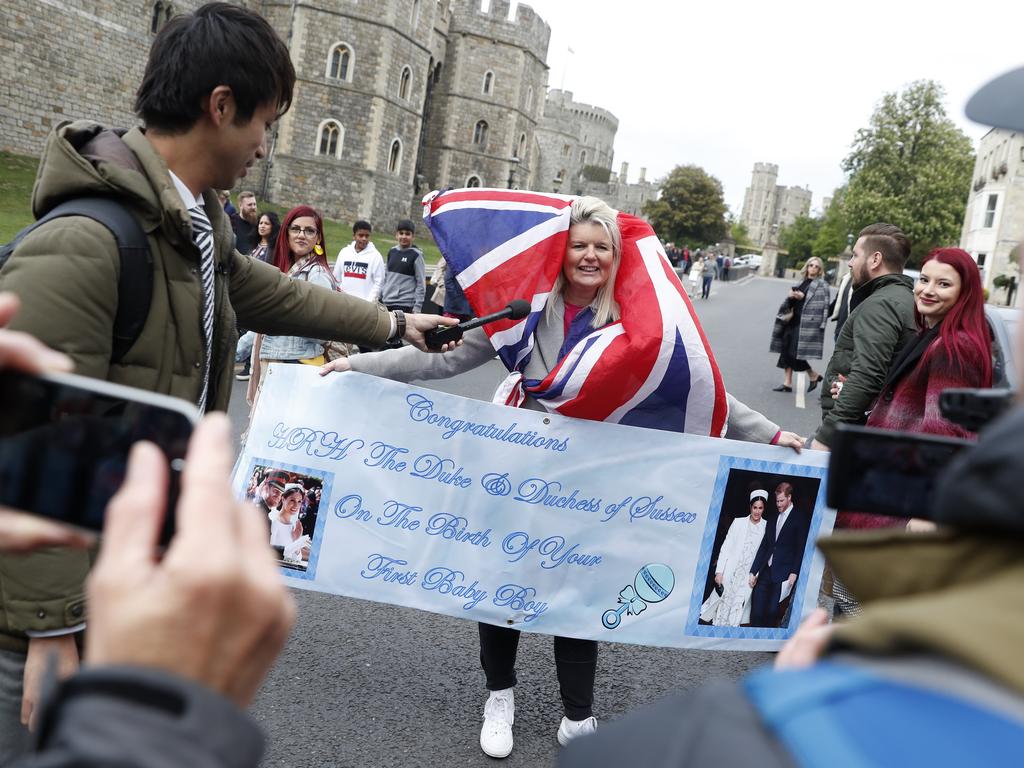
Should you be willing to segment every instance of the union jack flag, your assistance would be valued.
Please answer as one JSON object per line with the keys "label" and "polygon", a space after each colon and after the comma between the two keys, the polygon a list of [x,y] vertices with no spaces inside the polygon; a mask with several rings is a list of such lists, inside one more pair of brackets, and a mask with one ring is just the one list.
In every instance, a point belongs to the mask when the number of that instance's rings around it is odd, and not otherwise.
{"label": "union jack flag", "polygon": [[[522,379],[503,402],[518,405],[515,389],[524,390],[550,410],[573,417],[717,437],[724,434],[727,417],[726,391],[708,341],[651,225],[635,216],[618,213],[623,248],[614,293],[622,319],[581,335],[544,380]],[[571,196],[508,190],[473,188],[431,193],[424,200],[424,218],[450,268],[478,316],[502,310],[512,299],[526,299],[532,310],[526,319],[497,321],[483,326],[505,367],[521,374],[533,350],[535,331],[563,261],[569,236]]]}

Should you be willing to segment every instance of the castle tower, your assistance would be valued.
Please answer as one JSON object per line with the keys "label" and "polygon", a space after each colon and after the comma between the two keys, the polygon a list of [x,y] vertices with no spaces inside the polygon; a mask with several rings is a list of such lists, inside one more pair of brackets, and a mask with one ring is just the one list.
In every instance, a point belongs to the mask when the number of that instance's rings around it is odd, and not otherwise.
{"label": "castle tower", "polygon": [[555,191],[556,186],[561,193],[580,193],[586,181],[582,170],[589,165],[610,171],[612,166],[614,140],[618,126],[618,119],[608,110],[574,101],[572,92],[552,88],[548,93],[544,103],[544,111],[537,132],[541,156],[537,189],[545,191]]}
{"label": "castle tower", "polygon": [[746,227],[752,242],[762,245],[766,242],[771,234],[771,228],[775,220],[777,180],[778,176],[778,165],[769,163],[755,163],[750,187],[746,189],[740,220]]}
{"label": "castle tower", "polygon": [[[444,39],[449,21],[448,3],[400,0],[378,0],[372,3],[321,0],[294,6],[265,3],[262,11],[289,46],[298,77],[292,108],[279,123],[268,163],[253,178],[263,177],[263,196],[285,203],[308,203],[322,210],[326,215],[351,220],[365,216],[385,230],[408,214],[408,202],[413,198],[423,111],[437,60],[444,56]],[[330,243],[332,250],[344,244]]]}
{"label": "castle tower", "polygon": [[433,91],[431,108],[424,143],[421,186],[424,190],[448,187],[479,186],[505,188],[512,178],[512,187],[532,187],[536,173],[537,151],[535,132],[547,76],[546,54],[551,29],[529,6],[518,4],[515,18],[509,21],[509,0],[492,0],[487,11],[481,10],[480,0],[453,0],[445,61]]}

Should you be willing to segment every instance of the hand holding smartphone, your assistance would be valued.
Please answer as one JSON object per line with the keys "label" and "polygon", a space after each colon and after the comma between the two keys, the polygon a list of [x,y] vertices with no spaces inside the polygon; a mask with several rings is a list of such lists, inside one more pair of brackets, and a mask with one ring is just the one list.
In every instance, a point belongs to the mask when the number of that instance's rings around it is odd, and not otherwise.
{"label": "hand holding smartphone", "polygon": [[166,519],[160,537],[161,544],[169,541],[174,531],[173,510],[177,500],[178,483],[189,438],[200,414],[186,401],[71,374],[30,374],[12,370],[0,370],[0,506],[40,515],[73,526],[95,531],[102,530],[106,506],[123,481],[130,447],[141,439],[155,443],[168,459],[171,468]]}

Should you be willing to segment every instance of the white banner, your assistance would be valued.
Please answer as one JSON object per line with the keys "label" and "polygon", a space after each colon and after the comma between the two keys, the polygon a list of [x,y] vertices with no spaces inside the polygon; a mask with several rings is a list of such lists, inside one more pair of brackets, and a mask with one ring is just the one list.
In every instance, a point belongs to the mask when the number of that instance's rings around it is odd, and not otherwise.
{"label": "white banner", "polygon": [[283,555],[282,570],[291,586],[401,605],[534,632],[650,645],[755,650],[774,650],[794,631],[802,615],[815,607],[824,563],[813,542],[831,530],[835,514],[824,505],[827,454],[810,451],[799,456],[789,449],[572,419],[476,401],[354,373],[318,377],[315,367],[276,364],[269,371],[233,480],[239,493],[259,502],[272,521],[271,539]]}

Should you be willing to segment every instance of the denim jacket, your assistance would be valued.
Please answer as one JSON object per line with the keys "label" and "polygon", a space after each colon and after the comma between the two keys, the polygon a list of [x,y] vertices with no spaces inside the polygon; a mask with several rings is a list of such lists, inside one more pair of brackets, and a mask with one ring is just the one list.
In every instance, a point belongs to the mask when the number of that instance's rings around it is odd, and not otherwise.
{"label": "denim jacket", "polygon": [[[261,360],[290,360],[314,358],[324,353],[324,340],[293,336],[264,336],[261,346],[259,355]],[[332,275],[315,262],[303,270],[291,275],[291,279],[304,280],[325,287],[331,290],[336,290],[336,285]]]}

